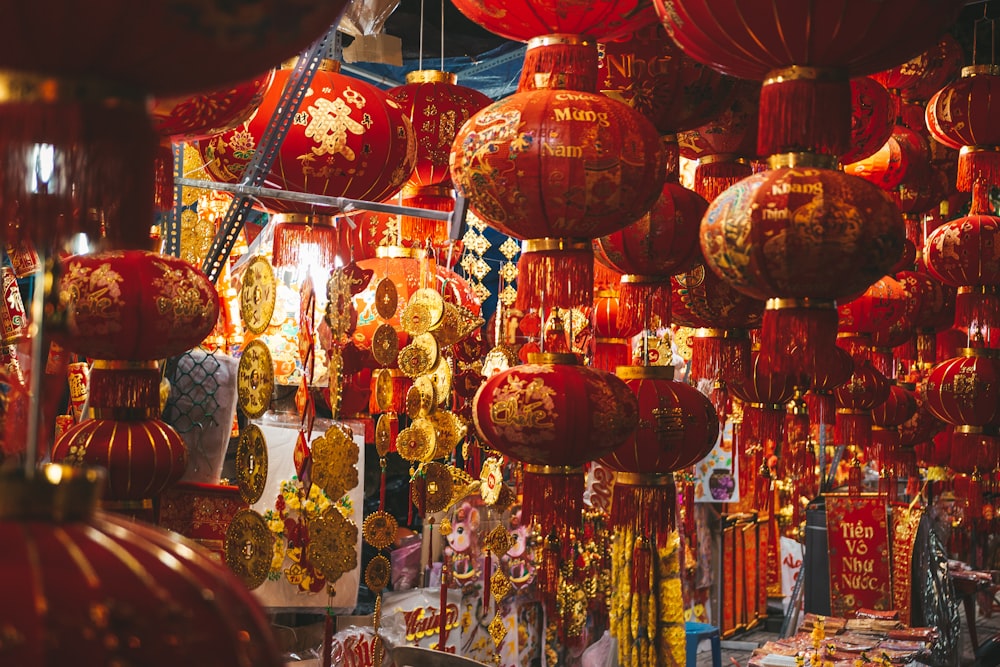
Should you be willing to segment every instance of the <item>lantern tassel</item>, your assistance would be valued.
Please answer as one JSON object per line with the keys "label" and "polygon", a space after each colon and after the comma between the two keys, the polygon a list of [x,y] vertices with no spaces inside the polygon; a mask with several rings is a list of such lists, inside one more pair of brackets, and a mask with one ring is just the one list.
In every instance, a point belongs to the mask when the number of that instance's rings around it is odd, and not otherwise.
{"label": "lantern tassel", "polygon": [[773,494],[772,487],[772,480],[770,470],[766,463],[762,463],[759,468],[754,489],[754,506],[760,513],[769,513],[771,505],[771,498]]}
{"label": "lantern tassel", "polygon": [[728,188],[752,174],[752,170],[749,164],[738,160],[734,157],[730,159],[718,159],[710,161],[702,161],[696,166],[694,177],[694,191],[707,201],[711,202]]}
{"label": "lantern tassel", "polygon": [[535,242],[527,241],[522,244],[522,253],[518,263],[518,284],[516,308],[525,312],[533,309],[562,308],[569,309],[591,304],[593,300],[593,286],[594,258],[589,242],[574,242],[563,239],[540,239]]}
{"label": "lantern tassel", "polygon": [[[154,411],[158,416],[160,403],[159,387],[160,375],[154,364],[151,368],[132,368],[128,369],[110,368],[101,368],[100,365],[109,362],[97,362],[90,375],[89,399],[90,405],[96,409],[114,408],[133,409],[140,411]],[[143,418],[149,418],[144,414]]]}
{"label": "lantern tassel", "polygon": [[612,502],[609,523],[612,527],[625,527],[631,530],[637,535],[644,535],[654,540],[657,546],[662,546],[669,535],[676,528],[677,492],[672,475],[635,475],[627,473],[618,473],[613,489]]}
{"label": "lantern tassel", "polygon": [[974,195],[970,212],[971,215],[986,213],[991,210],[989,198],[990,185],[1000,182],[1000,151],[993,147],[965,146],[960,150],[957,171],[956,188],[962,192],[970,192]]}
{"label": "lantern tassel", "polygon": [[594,352],[591,358],[591,366],[598,369],[613,373],[618,366],[631,365],[632,355],[631,345],[625,339],[607,338],[595,338]]}
{"label": "lantern tassel", "polygon": [[517,90],[521,92],[545,88],[555,88],[593,92],[597,90],[598,74],[598,53],[593,44],[576,35],[560,34],[540,37],[540,48],[535,48],[531,42],[525,54]]}
{"label": "lantern tassel", "polygon": [[670,322],[671,291],[669,277],[664,280],[656,277],[624,275],[620,284],[619,309],[619,326],[625,329],[643,329],[669,326]]}
{"label": "lantern tassel", "polygon": [[837,444],[850,445],[863,449],[869,447],[871,443],[872,419],[870,410],[856,410],[840,408],[836,411],[835,435]]}
{"label": "lantern tassel", "polygon": [[652,559],[651,554],[651,549],[648,541],[641,536],[637,536],[633,550],[632,558],[631,579],[631,592],[644,596],[650,594],[650,584]]}
{"label": "lantern tassel", "polygon": [[758,144],[758,155],[765,156],[789,152],[810,152],[831,155],[844,155],[850,147],[852,107],[852,96],[847,72],[838,70],[794,66],[770,72],[765,80],[760,93]]}
{"label": "lantern tassel", "polygon": [[996,285],[981,285],[973,287],[960,287],[956,296],[956,310],[955,323],[958,328],[967,330],[972,347],[983,346],[993,347],[998,342],[988,340],[993,329],[1000,324],[1000,288]]}
{"label": "lantern tassel", "polygon": [[[276,267],[296,267],[309,263],[315,263],[320,266],[329,268],[334,266],[339,248],[337,229],[333,224],[331,216],[312,216],[280,215],[274,220],[273,263]],[[306,254],[307,249],[316,254]]]}
{"label": "lantern tassel", "polygon": [[860,496],[863,488],[863,469],[859,459],[855,457],[850,466],[848,477],[848,491],[851,496]]}
{"label": "lantern tassel", "polygon": [[566,536],[580,525],[583,505],[584,473],[580,467],[553,467],[526,465],[523,474],[523,499],[522,512],[525,520],[540,525],[547,531],[552,531],[561,538]]}
{"label": "lantern tassel", "polygon": [[811,303],[777,299],[770,299],[763,315],[761,331],[761,362],[775,374],[794,378],[796,385],[808,386],[815,375],[825,375],[825,368],[837,360],[835,352],[838,314],[833,302]]}

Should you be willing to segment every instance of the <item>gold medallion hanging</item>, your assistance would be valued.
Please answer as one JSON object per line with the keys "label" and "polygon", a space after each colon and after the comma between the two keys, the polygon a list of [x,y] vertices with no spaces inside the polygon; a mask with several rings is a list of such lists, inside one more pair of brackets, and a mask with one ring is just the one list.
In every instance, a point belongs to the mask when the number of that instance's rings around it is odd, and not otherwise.
{"label": "gold medallion hanging", "polygon": [[381,457],[385,457],[390,451],[392,443],[393,427],[397,420],[396,415],[389,413],[385,413],[380,416],[376,424],[375,435],[375,445],[377,453]]}
{"label": "gold medallion hanging", "polygon": [[393,318],[396,314],[398,303],[398,293],[395,283],[389,278],[382,278],[379,282],[376,288],[375,303],[376,310],[380,317],[386,320]]}
{"label": "gold medallion hanging", "polygon": [[358,533],[357,526],[343,515],[336,507],[330,507],[319,516],[310,520],[308,525],[309,541],[307,548],[307,556],[321,575],[331,584],[358,565],[357,543]]}
{"label": "gold medallion hanging", "polygon": [[394,399],[394,394],[393,371],[390,369],[376,369],[375,396],[377,408],[381,412],[387,412],[392,410]]}
{"label": "gold medallion hanging", "polygon": [[373,593],[377,594],[386,588],[390,580],[391,563],[384,555],[379,554],[370,560],[366,567],[364,579],[366,585]]}
{"label": "gold medallion hanging", "polygon": [[407,416],[413,419],[427,416],[434,408],[436,403],[433,383],[428,376],[424,375],[416,378],[411,386],[407,391],[405,408]]}
{"label": "gold medallion hanging", "polygon": [[453,373],[451,361],[448,357],[441,357],[430,373],[429,376],[434,386],[434,391],[438,406],[447,404],[451,396]]}
{"label": "gold medallion hanging", "polygon": [[484,546],[495,554],[501,555],[506,553],[513,545],[514,541],[510,534],[502,524],[498,524],[494,529],[489,532],[484,540]]}
{"label": "gold medallion hanging", "polygon": [[435,458],[440,458],[450,455],[466,435],[468,427],[458,415],[450,411],[444,410],[436,410],[425,417],[432,424],[435,434]]}
{"label": "gold medallion hanging", "polygon": [[444,316],[444,300],[440,293],[430,288],[421,288],[414,292],[401,313],[400,322],[403,330],[412,335],[417,335],[425,333],[439,326]]}
{"label": "gold medallion hanging", "polygon": [[260,586],[267,578],[270,568],[274,538],[262,516],[253,510],[243,509],[235,515],[227,529],[224,543],[225,561],[228,568],[251,590]]}
{"label": "gold medallion hanging", "polygon": [[377,510],[368,516],[363,523],[362,533],[365,541],[374,548],[380,550],[385,549],[392,545],[396,538],[398,529],[398,523],[392,515],[382,510]]}
{"label": "gold medallion hanging", "polygon": [[482,464],[480,479],[480,494],[484,502],[488,505],[494,505],[500,498],[501,492],[504,487],[503,475],[500,458],[492,457],[488,457]]}
{"label": "gold medallion hanging", "polygon": [[269,325],[274,312],[276,299],[276,281],[273,269],[267,259],[262,256],[256,256],[250,261],[245,270],[242,278],[240,294],[240,314],[245,328],[253,334],[259,334],[265,331]]}
{"label": "gold medallion hanging", "polygon": [[423,506],[425,513],[434,513],[444,511],[452,504],[453,494],[453,484],[451,471],[447,465],[437,462],[431,462],[423,466],[418,474],[423,477],[423,485],[411,485],[413,495],[423,493],[423,503],[419,503],[419,498],[414,498],[414,502],[419,507]]}
{"label": "gold medallion hanging", "polygon": [[397,450],[401,457],[410,461],[428,461],[432,459],[435,451],[435,432],[432,424],[423,419],[417,419],[409,426],[400,431],[397,436],[396,443]]}
{"label": "gold medallion hanging", "polygon": [[351,281],[343,268],[333,270],[327,283],[327,304],[325,314],[326,321],[331,331],[334,342],[339,343],[346,337],[352,325],[352,300]]}
{"label": "gold medallion hanging", "polygon": [[243,500],[249,504],[257,502],[263,493],[268,471],[268,452],[266,443],[263,433],[259,427],[254,424],[247,424],[241,431],[236,453],[235,462],[239,491]]}
{"label": "gold medallion hanging", "polygon": [[411,342],[399,352],[398,362],[400,369],[409,377],[414,378],[431,372],[439,360],[439,348],[436,340],[430,332],[414,336]]}
{"label": "gold medallion hanging", "polygon": [[386,367],[395,365],[399,352],[399,335],[391,325],[383,323],[378,327],[373,335],[371,346],[372,355],[379,364]]}
{"label": "gold medallion hanging", "polygon": [[339,425],[333,425],[321,436],[313,440],[310,448],[312,457],[312,481],[325,491],[329,499],[336,500],[341,498],[349,491],[359,484],[359,476],[356,465],[359,458],[359,448],[350,435]]}
{"label": "gold medallion hanging", "polygon": [[250,419],[262,416],[269,408],[274,388],[274,370],[270,351],[264,342],[258,339],[250,342],[244,349],[239,360],[237,378],[238,405]]}

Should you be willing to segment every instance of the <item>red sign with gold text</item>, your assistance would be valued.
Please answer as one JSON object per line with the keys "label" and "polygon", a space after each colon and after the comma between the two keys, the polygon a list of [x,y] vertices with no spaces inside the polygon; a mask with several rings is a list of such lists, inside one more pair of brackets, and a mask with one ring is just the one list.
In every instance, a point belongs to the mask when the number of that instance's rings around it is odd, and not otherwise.
{"label": "red sign with gold text", "polygon": [[884,496],[841,496],[827,495],[826,500],[827,527],[829,547],[831,616],[852,617],[858,608],[889,610],[892,606],[887,508]]}

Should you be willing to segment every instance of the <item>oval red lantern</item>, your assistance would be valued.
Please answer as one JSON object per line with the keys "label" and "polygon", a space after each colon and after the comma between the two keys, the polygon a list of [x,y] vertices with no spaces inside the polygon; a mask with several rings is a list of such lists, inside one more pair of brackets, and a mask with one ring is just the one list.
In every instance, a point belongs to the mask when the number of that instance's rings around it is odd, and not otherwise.
{"label": "oval red lantern", "polygon": [[656,22],[656,15],[651,2],[647,0],[598,0],[594,2],[581,3],[570,0],[557,0],[553,2],[539,2],[535,0],[517,0],[513,2],[502,0],[454,0],[454,5],[470,20],[491,32],[507,39],[526,42],[540,36],[555,33],[570,33],[584,35],[600,39],[611,39],[631,32],[638,28]]}
{"label": "oval red lantern", "polygon": [[839,444],[855,445],[864,447],[870,444],[871,438],[872,411],[889,397],[891,384],[885,376],[875,368],[868,359],[856,360],[854,371],[848,380],[834,390],[837,404],[835,433]]}
{"label": "oval red lantern", "polygon": [[[401,106],[388,94],[374,86],[331,70],[338,65],[330,60],[328,68],[317,71],[313,81],[280,148],[274,164],[264,183],[265,187],[379,202],[400,189],[412,172],[416,157],[416,146],[411,126]],[[225,183],[239,183],[258,146],[262,135],[275,111],[291,70],[283,69],[276,72],[274,81],[255,114],[236,129],[199,142],[199,150],[205,162],[205,171],[215,180]],[[315,205],[264,198],[263,203],[269,211],[287,213],[315,213]]]}
{"label": "oval red lantern", "polygon": [[919,133],[903,125],[894,125],[890,136],[882,147],[862,160],[844,165],[845,172],[865,179],[886,191],[894,190],[905,182],[915,181],[927,171],[927,163],[930,157],[928,144]]}
{"label": "oval red lantern", "polygon": [[[838,337],[847,337],[856,339],[856,343],[849,346],[853,354],[857,350],[857,346],[866,347],[875,344],[885,347],[891,347],[896,337],[908,338],[913,328],[912,320],[905,317],[915,302],[915,298],[906,289],[905,284],[888,275],[876,281],[860,296],[848,302],[838,305]],[[873,339],[878,335],[878,343]]]}
{"label": "oval red lantern", "polygon": [[631,338],[641,332],[641,327],[626,326],[619,314],[620,299],[618,293],[611,289],[602,289],[595,292],[595,299],[591,314],[591,326],[594,338],[594,345],[591,366],[611,373],[619,366],[631,364],[632,353]]}
{"label": "oval red lantern", "polygon": [[66,319],[57,327],[49,327],[53,338],[66,349],[91,358],[117,360],[146,360],[172,357],[199,344],[211,331],[217,322],[219,311],[219,297],[215,287],[200,270],[181,259],[146,251],[135,250],[75,256],[68,259],[58,284],[59,306]]}
{"label": "oval red lantern", "polygon": [[[4,643],[3,662],[14,665],[73,663],[85,667],[119,663],[160,667],[182,663],[196,667],[223,664],[238,664],[273,667],[283,664],[266,615],[243,583],[199,545],[172,533],[123,517],[95,511],[100,482],[98,472],[49,464],[29,480],[8,473],[0,482],[0,538],[6,546],[0,583],[5,593],[0,622],[18,641]],[[265,528],[261,545],[271,552]]]}
{"label": "oval red lantern", "polygon": [[898,91],[901,97],[907,101],[927,101],[939,90],[957,76],[964,62],[964,53],[962,47],[954,37],[946,33],[935,45],[909,60],[890,69],[873,74],[872,78],[882,84],[885,88]]}
{"label": "oval red lantern", "polygon": [[[602,56],[599,62],[599,88],[602,93],[624,102],[647,117],[661,134],[674,134],[697,127],[719,115],[742,84],[737,80],[720,74],[709,67],[690,58],[671,41],[661,24],[655,22],[621,39],[603,42]],[[756,132],[756,115],[752,120]]]}
{"label": "oval red lantern", "polygon": [[491,103],[491,99],[479,91],[456,84],[457,78],[456,74],[435,70],[419,70],[407,73],[406,84],[390,88],[387,92],[396,99],[411,122],[416,142],[416,163],[409,182],[415,186],[450,185],[449,156],[456,133],[473,114]]}
{"label": "oval red lantern", "polygon": [[899,446],[906,448],[910,448],[930,440],[945,428],[945,423],[936,418],[928,407],[925,394],[925,388],[922,383],[917,385],[913,394],[916,404],[916,409],[913,415],[898,427],[900,437]]}
{"label": "oval red lantern", "polygon": [[872,409],[872,420],[873,424],[882,428],[895,428],[909,420],[915,413],[917,409],[917,403],[912,390],[897,384],[891,384],[886,400]]}
{"label": "oval red lantern", "polygon": [[973,348],[959,349],[959,355],[935,366],[925,380],[924,393],[928,408],[933,415],[944,422],[958,426],[975,426],[1000,425],[1000,364],[993,351]]}
{"label": "oval red lantern", "polygon": [[679,326],[698,328],[747,329],[759,327],[764,309],[764,302],[737,291],[728,283],[719,278],[713,271],[707,270],[702,263],[688,271],[671,276],[672,298],[671,311],[673,323]]}
{"label": "oval red lantern", "polygon": [[168,137],[178,141],[191,142],[225,132],[243,123],[257,109],[274,78],[274,71],[270,70],[263,74],[242,82],[211,91],[198,93],[192,95],[154,99],[150,111],[154,127],[161,137]]}
{"label": "oval red lantern", "polygon": [[895,107],[891,95],[884,87],[871,77],[857,77],[850,80],[852,113],[851,122],[850,147],[840,158],[843,165],[866,158],[879,150],[891,136],[895,120]]}

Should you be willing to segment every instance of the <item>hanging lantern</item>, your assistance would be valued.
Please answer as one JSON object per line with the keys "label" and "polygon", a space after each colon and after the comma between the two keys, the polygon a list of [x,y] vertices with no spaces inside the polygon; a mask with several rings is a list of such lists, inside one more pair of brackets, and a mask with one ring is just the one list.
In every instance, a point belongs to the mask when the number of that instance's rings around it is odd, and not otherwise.
{"label": "hanging lantern", "polygon": [[720,114],[736,93],[741,84],[738,80],[725,76],[685,55],[667,35],[662,25],[655,22],[619,39],[602,43],[602,56],[599,62],[599,88],[602,93],[627,104],[641,113],[652,122],[661,135],[672,135],[697,127]]}
{"label": "hanging lantern", "polygon": [[927,171],[927,163],[930,157],[929,146],[919,133],[903,125],[894,125],[890,136],[882,147],[867,157],[853,163],[845,163],[844,168],[845,172],[865,179],[886,191],[893,191],[905,183],[914,182]]}
{"label": "hanging lantern", "polygon": [[733,76],[764,81],[761,97],[758,154],[768,155],[796,150],[842,156],[850,148],[850,78],[890,67],[928,47],[958,16],[961,6],[934,0],[882,2],[876,6],[865,0],[840,0],[804,7],[792,0],[728,0],[722,4],[708,0],[655,0],[656,9],[669,34],[688,55]]}
{"label": "hanging lantern", "polygon": [[838,343],[846,348],[852,355],[868,357],[884,375],[894,375],[891,354],[888,359],[876,354],[872,346],[892,347],[897,337],[905,339],[912,331],[912,320],[906,317],[908,310],[916,300],[906,289],[905,285],[891,276],[883,276],[869,287],[861,296],[838,306]]}
{"label": "hanging lantern", "polygon": [[886,400],[872,410],[871,446],[868,453],[880,470],[886,469],[890,463],[893,452],[900,445],[900,438],[899,427],[913,417],[917,409],[917,403],[912,390],[905,386],[898,384],[891,384]]}
{"label": "hanging lantern", "polygon": [[925,119],[928,129],[935,140],[951,148],[960,150],[958,165],[957,190],[973,193],[974,207],[979,212],[989,211],[989,189],[1000,182],[1000,133],[997,129],[1000,106],[993,108],[994,88],[1000,81],[1000,65],[974,65],[963,68],[961,78],[938,91],[927,103]]}
{"label": "hanging lantern", "polygon": [[638,220],[653,204],[663,185],[663,157],[656,130],[641,114],[626,105],[596,93],[596,52],[594,44],[567,34],[531,40],[525,57],[542,63],[566,60],[580,64],[582,75],[573,77],[582,88],[565,90],[560,70],[524,69],[535,88],[528,86],[478,112],[461,129],[451,152],[451,169],[455,186],[481,218],[499,231],[524,241],[519,264],[517,308],[524,310],[541,306],[567,308],[587,304],[592,300],[593,258],[589,240],[615,232]]}
{"label": "hanging lantern", "polygon": [[875,73],[872,77],[886,88],[898,92],[904,101],[924,102],[930,99],[934,94],[958,75],[963,64],[964,54],[962,47],[954,37],[946,33],[938,41],[935,45],[909,60],[890,69]]}
{"label": "hanging lantern", "polygon": [[738,81],[732,101],[724,111],[705,124],[693,130],[678,133],[681,156],[698,162],[695,172],[694,190],[708,201],[712,201],[727,188],[753,173],[748,162],[756,156],[759,87],[755,82]]}
{"label": "hanging lantern", "polygon": [[836,435],[838,443],[863,448],[870,444],[871,438],[872,411],[888,398],[891,385],[885,376],[881,373],[866,358],[855,362],[855,368],[850,378],[834,390],[837,402]]}
{"label": "hanging lantern", "polygon": [[916,404],[916,409],[913,415],[898,426],[900,439],[899,446],[904,449],[913,447],[930,440],[945,428],[945,423],[938,419],[929,408],[926,397],[926,385],[922,382],[915,386],[913,394]]}
{"label": "hanging lantern", "polygon": [[640,327],[626,327],[619,315],[620,300],[617,291],[608,287],[595,292],[594,305],[591,312],[591,325],[594,337],[594,350],[591,361],[593,367],[608,372],[613,372],[616,367],[630,364],[632,357],[631,339],[642,331]]}
{"label": "hanging lantern", "polygon": [[160,419],[160,375],[155,362],[115,362],[97,361],[90,375],[90,404],[96,416],[73,425],[57,438],[52,450],[52,460],[74,466],[101,466],[107,470],[107,498],[114,501],[130,501],[157,496],[183,476],[187,465],[187,449],[183,440],[175,430]]}
{"label": "hanging lantern", "polygon": [[416,141],[416,163],[409,182],[415,186],[450,186],[449,155],[457,132],[473,114],[491,103],[491,99],[479,91],[456,84],[457,75],[437,70],[419,70],[407,73],[405,85],[392,87],[387,91],[400,105],[411,123]]}
{"label": "hanging lantern", "polygon": [[512,3],[505,0],[459,0],[454,3],[455,7],[471,21],[493,33],[510,40],[526,42],[542,35],[557,33],[570,33],[593,36],[599,39],[612,39],[632,32],[641,27],[656,22],[656,17],[652,5],[644,0],[599,0],[595,2],[581,3],[570,0],[558,0],[554,2],[539,2],[535,0],[518,0]]}
{"label": "hanging lantern", "polygon": [[[433,220],[412,215],[400,215],[399,220],[399,236],[425,248],[428,244],[437,249],[446,246],[449,242],[449,222]],[[454,211],[455,199],[450,185],[415,186],[408,183],[400,193],[400,202],[402,206],[441,211]],[[461,246],[454,250],[455,257],[461,253]]]}
{"label": "hanging lantern", "polygon": [[[381,90],[362,81],[338,73],[339,63],[325,60],[296,113],[296,122],[291,125],[263,186],[271,188],[379,202],[400,189],[412,172],[416,157],[416,146],[410,123],[398,102]],[[226,183],[236,183],[240,181],[278,104],[291,70],[280,69],[254,116],[235,129],[199,142],[199,150],[205,163],[205,169],[212,179]],[[262,202],[269,212],[290,213],[315,213],[315,205],[265,198]]]}
{"label": "hanging lantern", "polygon": [[857,77],[850,80],[852,100],[850,147],[840,158],[842,164],[847,164],[866,158],[879,150],[891,136],[896,117],[892,97],[884,87],[871,77]]}
{"label": "hanging lantern", "polygon": [[924,256],[929,273],[946,284],[957,288],[955,326],[967,331],[970,345],[978,347],[1000,347],[1000,332],[996,331],[1000,323],[1000,254],[997,249],[1000,238],[1000,218],[978,212],[974,204],[970,215],[947,222],[933,231],[927,239],[924,249]]}
{"label": "hanging lantern", "polygon": [[147,251],[134,250],[74,256],[66,260],[62,275],[58,283],[59,307],[47,330],[58,343],[67,349],[87,357],[112,360],[153,360],[171,357],[199,344],[211,331],[218,319],[219,297],[214,285],[197,269],[183,260]]}
{"label": "hanging lantern", "polygon": [[621,306],[619,315],[626,327],[644,329],[655,325],[654,317],[658,318],[660,327],[670,324],[670,275],[691,269],[700,259],[697,240],[700,220],[709,205],[701,196],[683,186],[674,178],[668,177],[660,196],[648,213],[620,231],[598,238],[595,242],[598,261],[622,274],[620,289]]}
{"label": "hanging lantern", "polygon": [[246,121],[261,103],[274,78],[274,70],[268,71],[241,82],[213,90],[182,96],[154,98],[150,112],[154,128],[160,136],[179,142],[191,142],[228,131]]}
{"label": "hanging lantern", "polygon": [[761,351],[776,373],[795,376],[797,385],[809,386],[809,377],[833,360],[830,351],[835,345],[837,322],[835,299],[858,295],[895,264],[903,248],[905,233],[900,213],[878,189],[861,179],[840,172],[807,166],[793,168],[773,159],[773,169],[747,178],[727,190],[711,204],[702,222],[700,241],[707,266],[736,289],[752,297],[769,300],[763,317]]}
{"label": "hanging lantern", "polygon": [[1000,463],[1000,435],[995,427],[986,427],[956,426],[952,428],[949,466],[957,473],[972,475],[977,473],[994,471]]}
{"label": "hanging lantern", "polygon": [[[3,663],[13,665],[68,664],[95,667],[118,663],[154,667],[183,664],[193,667],[228,664],[276,667],[283,664],[266,615],[241,581],[197,545],[175,534],[128,519],[95,511],[100,484],[97,470],[48,465],[28,479],[9,473],[0,481],[0,538],[6,546],[0,580],[5,595],[0,610],[0,624],[15,641],[5,641],[0,650]],[[248,546],[270,550],[270,538],[265,527]]]}
{"label": "hanging lantern", "polygon": [[1000,424],[1000,363],[992,350],[976,348],[963,348],[955,358],[949,359],[935,366],[925,380],[924,393],[928,408],[933,415],[942,421],[958,426],[980,427]]}

